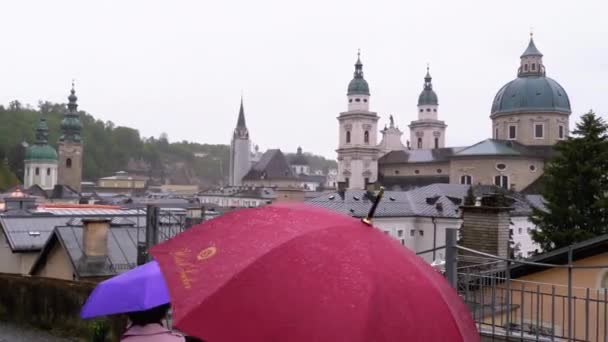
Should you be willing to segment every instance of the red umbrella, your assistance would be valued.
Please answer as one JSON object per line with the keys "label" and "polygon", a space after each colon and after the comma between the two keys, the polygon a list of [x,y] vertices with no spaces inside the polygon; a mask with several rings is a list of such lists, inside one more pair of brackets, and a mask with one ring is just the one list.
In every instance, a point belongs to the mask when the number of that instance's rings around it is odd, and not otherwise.
{"label": "red umbrella", "polygon": [[291,204],[239,210],[205,222],[152,249],[151,253],[159,263],[169,287],[175,325],[180,330],[212,342],[235,341],[287,341],[291,342],[332,341],[366,342],[375,341],[479,341],[479,336],[468,309],[457,294],[433,268],[396,241],[359,220],[329,210],[302,204]]}

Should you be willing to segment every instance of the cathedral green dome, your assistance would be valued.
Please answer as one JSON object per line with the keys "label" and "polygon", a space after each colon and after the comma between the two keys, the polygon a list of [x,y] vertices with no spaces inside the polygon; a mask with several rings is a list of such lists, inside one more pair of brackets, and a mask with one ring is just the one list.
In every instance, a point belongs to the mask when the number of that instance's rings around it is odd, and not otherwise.
{"label": "cathedral green dome", "polygon": [[438,105],[438,98],[436,93],[431,89],[424,89],[419,96],[418,102],[418,106],[423,105]]}
{"label": "cathedral green dome", "polygon": [[543,76],[525,76],[519,77],[503,86],[496,95],[493,102],[491,112],[492,115],[530,112],[550,112],[568,114],[572,113],[569,99],[567,94],[563,87],[553,79]]}
{"label": "cathedral green dome", "polygon": [[347,95],[370,95],[369,87],[367,82],[365,79],[361,78],[355,78],[350,81],[348,88]]}
{"label": "cathedral green dome", "polygon": [[53,147],[47,144],[42,145],[38,144],[35,144],[28,147],[25,154],[25,160],[42,160],[57,161],[57,153]]}

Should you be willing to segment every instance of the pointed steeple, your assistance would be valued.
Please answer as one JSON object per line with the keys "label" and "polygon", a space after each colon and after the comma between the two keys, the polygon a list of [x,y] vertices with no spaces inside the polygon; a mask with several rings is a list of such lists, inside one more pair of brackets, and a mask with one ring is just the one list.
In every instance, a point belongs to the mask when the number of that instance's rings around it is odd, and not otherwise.
{"label": "pointed steeple", "polygon": [[241,95],[241,99],[239,112],[237,124],[237,128],[245,128],[246,130],[246,123],[245,118],[243,101],[243,97]]}
{"label": "pointed steeple", "polygon": [[65,114],[63,119],[61,123],[61,127],[62,133],[60,140],[64,141],[81,142],[81,133],[82,125],[80,121],[79,115],[77,111],[78,106],[77,101],[77,97],[75,94],[75,90],[74,81],[72,81],[72,87],[70,91],[70,95],[68,97],[68,110]]}
{"label": "pointed steeple", "polygon": [[46,117],[42,114],[39,120],[39,122],[36,129],[36,139],[35,143],[38,145],[44,145],[48,144],[48,125],[46,119]]}
{"label": "pointed steeple", "polygon": [[360,50],[358,50],[357,56],[357,60],[355,64],[355,70],[353,74],[353,78],[350,82],[348,88],[347,95],[370,95],[368,83],[364,78],[363,69],[363,65],[361,61],[360,54]]}
{"label": "pointed steeple", "polygon": [[542,57],[543,55],[537,48],[535,45],[533,38],[533,34],[531,31],[530,36],[530,38],[529,43],[526,49],[522,55],[521,54],[521,58],[531,56],[537,56]]}
{"label": "pointed steeple", "polygon": [[245,116],[244,112],[243,97],[241,96],[240,108],[239,111],[236,128],[235,127],[234,134],[234,138],[237,139],[249,139],[249,135],[248,130],[246,126]]}
{"label": "pointed steeple", "polygon": [[427,63],[427,70],[426,74],[424,78],[424,85],[423,90],[419,96],[418,102],[418,106],[434,105],[438,105],[438,98],[432,87],[432,78],[430,74],[430,68]]}

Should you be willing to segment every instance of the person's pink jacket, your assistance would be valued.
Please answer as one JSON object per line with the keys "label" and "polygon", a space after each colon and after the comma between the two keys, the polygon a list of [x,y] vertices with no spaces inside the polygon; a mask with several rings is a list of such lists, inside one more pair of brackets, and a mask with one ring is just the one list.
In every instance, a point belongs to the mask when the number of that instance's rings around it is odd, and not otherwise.
{"label": "person's pink jacket", "polygon": [[121,341],[130,342],[185,342],[185,338],[181,335],[170,331],[160,324],[149,324],[144,326],[132,326],[125,332],[121,338]]}

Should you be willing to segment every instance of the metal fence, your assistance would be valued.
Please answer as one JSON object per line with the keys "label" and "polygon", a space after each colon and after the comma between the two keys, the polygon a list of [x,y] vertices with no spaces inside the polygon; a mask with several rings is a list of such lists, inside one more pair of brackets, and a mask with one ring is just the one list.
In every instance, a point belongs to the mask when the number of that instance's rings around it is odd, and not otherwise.
{"label": "metal fence", "polygon": [[[597,269],[608,269],[608,265],[600,266],[573,266],[571,252],[568,265],[555,265],[498,257],[456,245],[455,239],[447,236],[445,269],[448,280],[456,289],[470,309],[473,318],[481,335],[490,339],[516,341],[608,341],[608,289],[580,287],[573,285],[576,277],[586,277],[597,273]],[[531,276],[512,278],[522,266],[541,267],[544,272],[551,272],[551,277],[537,277]],[[556,279],[548,284],[541,279]]]}

